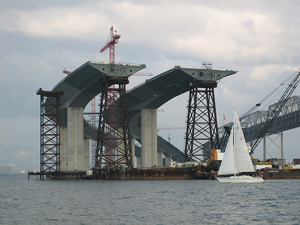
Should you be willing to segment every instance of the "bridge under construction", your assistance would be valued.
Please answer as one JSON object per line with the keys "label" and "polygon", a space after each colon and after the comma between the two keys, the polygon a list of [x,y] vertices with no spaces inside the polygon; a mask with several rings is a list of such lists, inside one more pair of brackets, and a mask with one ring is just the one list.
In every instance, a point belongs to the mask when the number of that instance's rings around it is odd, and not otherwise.
{"label": "bridge under construction", "polygon": [[[94,168],[98,167],[98,171],[105,167],[113,165],[134,168],[139,167],[146,168],[163,166],[163,157],[167,166],[172,161],[183,162],[204,160],[209,154],[206,149],[218,148],[221,144],[218,137],[227,133],[230,123],[219,128],[217,124],[215,107],[214,90],[217,86],[217,81],[235,73],[238,71],[214,69],[206,65],[202,68],[185,68],[178,66],[154,77],[135,87],[125,94],[120,92],[128,82],[128,77],[146,67],[144,64],[112,64],[89,61],[71,73],[61,81],[49,93],[40,89],[37,94],[41,95],[41,173],[50,173],[83,174],[90,169],[90,145],[89,140],[97,140],[97,148],[94,152],[95,162]],[[190,94],[188,108],[185,152],[181,151],[157,135],[157,108],[177,96],[189,90]],[[270,129],[268,133],[276,133],[299,127],[300,123],[300,99],[297,95],[290,98]],[[268,111],[259,111],[241,118],[242,125],[246,130],[245,135],[247,142],[255,139],[255,134],[264,124]],[[98,128],[90,125],[83,117],[85,107],[98,93],[101,93],[99,124]],[[119,123],[122,114],[115,115],[121,105],[114,106],[123,95],[127,95],[123,107],[126,114],[124,125],[111,125]],[[118,91],[118,96],[109,101],[107,99]],[[139,141],[142,147],[135,147],[135,141]],[[120,86],[110,89],[109,87],[116,84]],[[126,134],[128,150],[124,140]],[[137,157],[137,165],[135,165],[135,157]],[[110,148],[108,143],[113,143]],[[118,144],[119,140],[124,141]],[[106,120],[109,116],[111,120]],[[214,147],[212,143],[216,143]]]}

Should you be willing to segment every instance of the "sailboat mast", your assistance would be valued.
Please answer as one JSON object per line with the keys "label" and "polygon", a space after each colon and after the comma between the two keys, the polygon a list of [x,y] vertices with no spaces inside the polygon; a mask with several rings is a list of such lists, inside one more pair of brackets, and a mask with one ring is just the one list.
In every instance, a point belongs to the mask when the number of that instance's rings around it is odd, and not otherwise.
{"label": "sailboat mast", "polygon": [[233,147],[234,165],[236,173],[234,173],[234,175],[238,174],[237,162],[236,155],[236,127],[237,129],[236,122],[236,118],[237,114],[235,110],[234,111],[234,121],[232,129],[233,135]]}

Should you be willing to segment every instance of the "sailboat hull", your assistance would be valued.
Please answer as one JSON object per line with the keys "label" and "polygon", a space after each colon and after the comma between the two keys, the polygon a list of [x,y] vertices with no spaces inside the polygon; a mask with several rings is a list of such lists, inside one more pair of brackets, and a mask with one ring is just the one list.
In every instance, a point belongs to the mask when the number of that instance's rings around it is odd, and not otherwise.
{"label": "sailboat hull", "polygon": [[242,176],[238,176],[222,177],[217,177],[217,180],[221,182],[222,183],[264,183],[264,182],[263,178],[259,177],[254,177],[247,175],[240,175]]}

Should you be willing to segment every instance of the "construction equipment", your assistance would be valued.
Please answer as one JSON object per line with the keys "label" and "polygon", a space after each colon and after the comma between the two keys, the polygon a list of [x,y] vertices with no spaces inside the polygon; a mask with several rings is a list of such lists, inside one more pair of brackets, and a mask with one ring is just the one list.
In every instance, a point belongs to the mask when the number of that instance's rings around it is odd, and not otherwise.
{"label": "construction equipment", "polygon": [[67,71],[66,68],[64,68],[63,73],[67,74],[68,75],[72,74],[71,73],[71,71]]}
{"label": "construction equipment", "polygon": [[110,31],[109,37],[107,41],[107,43],[100,51],[100,53],[104,52],[105,50],[109,48],[109,61],[111,64],[115,64],[115,44],[117,44],[121,36],[117,34],[117,31],[114,32],[113,27],[114,26],[111,26]]}
{"label": "construction equipment", "polygon": [[261,106],[263,102],[264,102],[277,91],[282,87],[286,84],[285,83],[289,81],[294,75],[295,74],[291,74],[290,76],[285,79],[287,80],[285,80],[278,86],[269,94],[262,100],[256,104],[254,106],[241,116],[242,119],[245,116],[250,114],[254,111],[259,107]]}
{"label": "construction equipment", "polygon": [[[173,127],[169,128],[159,128],[158,127],[157,132],[158,134],[160,130],[167,130],[180,129],[184,129],[187,127]],[[168,135],[168,142],[171,143],[171,141],[170,132]]]}
{"label": "construction equipment", "polygon": [[286,89],[280,99],[271,109],[268,113],[267,118],[262,128],[258,134],[257,135],[255,139],[251,144],[251,153],[252,155],[255,149],[259,144],[265,135],[271,127],[281,111],[292,94],[298,85],[299,83],[300,71],[298,71],[295,76]]}
{"label": "construction equipment", "polygon": [[[289,99],[299,83],[300,71],[297,71],[290,76],[274,90],[266,97],[261,101],[254,106],[249,110],[242,116],[241,117],[242,119],[249,115],[277,90],[285,84],[288,80],[292,79],[292,80],[287,86],[277,103],[276,103],[270,107],[268,112],[266,113],[266,117],[265,121],[262,125],[262,128],[258,130],[256,136],[251,143],[251,153],[252,155],[254,151],[261,141],[271,128],[274,123],[274,122],[278,117],[281,111],[282,111],[286,104]],[[219,148],[224,149],[228,140],[229,135],[231,130],[232,123],[228,124],[224,126],[223,134],[221,135]],[[245,135],[245,132],[247,128],[243,128]]]}
{"label": "construction equipment", "polygon": [[255,158],[252,157],[252,161],[257,161],[257,164],[262,165],[272,165],[270,164],[272,163],[268,162]]}

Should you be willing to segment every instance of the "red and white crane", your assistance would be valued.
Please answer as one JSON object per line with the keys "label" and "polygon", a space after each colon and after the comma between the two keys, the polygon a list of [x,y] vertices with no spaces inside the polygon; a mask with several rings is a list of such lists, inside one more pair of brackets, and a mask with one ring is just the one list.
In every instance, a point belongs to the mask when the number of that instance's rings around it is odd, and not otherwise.
{"label": "red and white crane", "polygon": [[70,75],[71,71],[67,71],[66,68],[64,68],[63,73],[68,74],[66,75]]}
{"label": "red and white crane", "polygon": [[115,64],[115,44],[117,44],[121,36],[117,34],[117,31],[114,32],[113,26],[111,26],[110,31],[109,37],[107,41],[107,43],[100,51],[101,53],[105,51],[105,50],[109,48],[109,61],[111,64]]}

